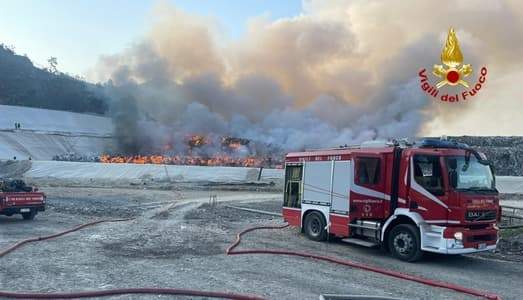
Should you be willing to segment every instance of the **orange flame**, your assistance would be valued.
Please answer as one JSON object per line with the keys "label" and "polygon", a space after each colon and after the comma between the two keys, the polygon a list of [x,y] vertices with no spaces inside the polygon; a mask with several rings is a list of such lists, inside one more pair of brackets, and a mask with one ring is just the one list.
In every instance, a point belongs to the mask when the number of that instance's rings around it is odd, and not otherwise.
{"label": "orange flame", "polygon": [[113,156],[105,154],[99,157],[99,161],[102,163],[121,163],[144,164],[159,164],[182,165],[218,166],[230,166],[253,167],[262,167],[270,163],[267,159],[251,156],[240,158],[236,158],[226,155],[219,155],[212,157],[186,156],[176,155],[172,156],[156,155],[151,155],[145,156],[141,155],[125,156],[119,155]]}
{"label": "orange flame", "polygon": [[463,57],[456,34],[452,26],[449,30],[446,42],[441,54],[441,59],[442,63],[448,66],[453,68],[457,68],[461,64],[463,63]]}
{"label": "orange flame", "polygon": [[[193,155],[130,155],[126,156],[122,155],[112,155],[104,154],[99,157],[99,162],[104,163],[121,163],[144,164],[158,164],[181,165],[220,166],[234,166],[247,167],[278,166],[282,162],[277,162],[267,157],[248,156],[240,157],[236,155],[241,149],[249,144],[249,140],[240,138],[227,137],[223,137],[221,141],[222,151],[208,157]],[[202,135],[189,135],[185,137],[185,144],[190,147],[189,154],[193,152],[192,150],[212,143],[210,139]],[[162,148],[167,151],[173,148],[172,145],[166,145]]]}

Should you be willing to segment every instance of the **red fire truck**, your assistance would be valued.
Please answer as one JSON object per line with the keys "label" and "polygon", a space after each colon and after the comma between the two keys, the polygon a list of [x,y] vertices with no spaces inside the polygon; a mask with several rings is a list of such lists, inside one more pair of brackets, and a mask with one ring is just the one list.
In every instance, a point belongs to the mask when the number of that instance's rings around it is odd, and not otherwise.
{"label": "red fire truck", "polygon": [[447,254],[463,254],[495,249],[498,239],[498,229],[496,224],[500,216],[499,196],[495,186],[495,179],[491,165],[483,153],[479,153],[465,144],[436,139],[426,139],[413,144],[393,142],[367,142],[359,146],[291,153],[286,154],[283,217],[292,226],[299,226],[310,239],[318,241],[326,240],[330,236],[339,237],[347,242],[369,247],[381,245],[401,260],[414,261],[419,259],[424,251]]}
{"label": "red fire truck", "polygon": [[7,181],[0,181],[0,215],[11,216],[15,214],[21,214],[24,220],[32,220],[39,211],[45,211],[46,198],[45,194],[30,186],[26,186],[24,182],[20,180],[9,180]]}

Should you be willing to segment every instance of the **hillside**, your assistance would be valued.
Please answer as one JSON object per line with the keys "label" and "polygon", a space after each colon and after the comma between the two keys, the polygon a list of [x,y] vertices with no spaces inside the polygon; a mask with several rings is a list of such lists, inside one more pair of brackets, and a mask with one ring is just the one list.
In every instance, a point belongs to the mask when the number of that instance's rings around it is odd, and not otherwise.
{"label": "hillside", "polygon": [[25,106],[77,112],[103,114],[107,108],[107,102],[103,94],[103,88],[72,77],[63,73],[35,67],[29,58],[17,54],[5,46],[0,44],[0,104]]}

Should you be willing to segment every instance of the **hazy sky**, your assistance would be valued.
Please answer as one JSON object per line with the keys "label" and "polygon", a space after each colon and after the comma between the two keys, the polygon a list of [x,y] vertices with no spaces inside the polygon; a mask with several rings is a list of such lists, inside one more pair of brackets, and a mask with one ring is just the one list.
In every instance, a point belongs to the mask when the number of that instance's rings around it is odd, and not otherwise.
{"label": "hazy sky", "polygon": [[172,3],[182,10],[198,15],[213,17],[222,26],[221,31],[233,39],[241,35],[245,30],[247,21],[250,17],[263,15],[271,19],[293,16],[301,12],[301,0],[248,0],[173,0],[167,1],[147,0],[17,0],[0,0],[0,43],[14,46],[17,53],[26,54],[38,65],[45,67],[50,56],[58,57],[59,70],[77,75],[82,75],[95,64],[99,56],[119,52],[141,37],[155,20],[151,12],[154,6],[164,2]]}

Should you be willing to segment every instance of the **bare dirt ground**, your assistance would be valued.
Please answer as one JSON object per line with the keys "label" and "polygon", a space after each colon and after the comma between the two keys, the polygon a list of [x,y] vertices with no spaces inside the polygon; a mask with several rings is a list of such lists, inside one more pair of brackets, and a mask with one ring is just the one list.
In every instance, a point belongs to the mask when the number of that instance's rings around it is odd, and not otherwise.
{"label": "bare dirt ground", "polygon": [[[24,291],[73,291],[133,287],[171,287],[256,294],[271,299],[316,299],[323,293],[379,295],[411,299],[466,299],[470,297],[444,289],[434,288],[369,272],[302,258],[262,255],[225,256],[225,249],[234,241],[236,233],[248,227],[265,224],[281,224],[281,218],[226,208],[228,202],[235,205],[279,212],[281,201],[280,193],[213,190],[163,190],[47,187],[43,189],[48,194],[48,210],[38,215],[34,221],[27,222],[18,217],[0,217],[0,250],[21,239],[54,233],[86,222],[106,218],[136,217],[133,221],[100,224],[56,239],[27,245],[0,259],[0,289]],[[332,256],[500,294],[505,299],[521,299],[523,292],[521,285],[523,263],[479,255],[453,256],[427,255],[424,260],[414,264],[401,262],[378,249],[369,249],[337,242],[321,243],[309,241],[296,229],[288,228],[281,230],[257,231],[246,236],[240,248],[274,248],[298,250]],[[127,299],[154,299],[167,297],[126,295],[112,298]],[[209,195],[217,195],[217,206],[209,205]]]}

